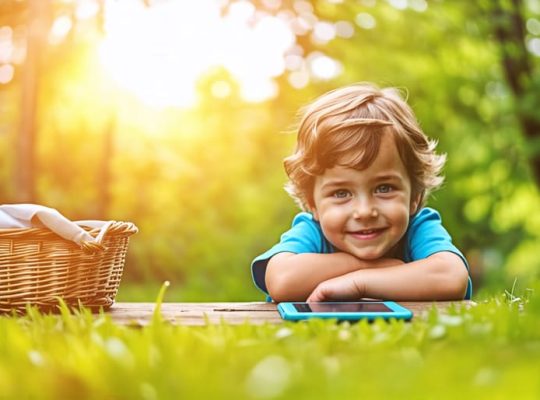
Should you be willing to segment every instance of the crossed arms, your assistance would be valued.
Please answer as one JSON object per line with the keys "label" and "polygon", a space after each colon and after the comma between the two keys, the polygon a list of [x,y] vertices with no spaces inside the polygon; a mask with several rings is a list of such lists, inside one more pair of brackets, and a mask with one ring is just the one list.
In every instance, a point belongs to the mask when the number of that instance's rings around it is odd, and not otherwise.
{"label": "crossed arms", "polygon": [[350,301],[365,298],[390,299],[400,301],[445,300],[463,299],[467,287],[468,273],[460,257],[452,252],[442,251],[423,259],[407,263],[400,260],[387,258],[365,261],[343,252],[327,254],[311,253],[303,253],[299,254],[284,252],[274,255],[268,262],[265,278],[267,290],[275,302],[288,301],[329,301],[333,300]]}

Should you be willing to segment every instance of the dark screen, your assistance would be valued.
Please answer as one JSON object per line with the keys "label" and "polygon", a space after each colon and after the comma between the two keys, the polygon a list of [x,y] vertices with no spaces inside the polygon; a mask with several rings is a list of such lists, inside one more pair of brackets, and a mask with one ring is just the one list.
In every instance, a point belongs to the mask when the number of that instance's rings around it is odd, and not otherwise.
{"label": "dark screen", "polygon": [[368,302],[364,303],[292,303],[298,312],[322,312],[326,313],[355,312],[387,312],[391,314],[392,310],[382,303],[372,302]]}

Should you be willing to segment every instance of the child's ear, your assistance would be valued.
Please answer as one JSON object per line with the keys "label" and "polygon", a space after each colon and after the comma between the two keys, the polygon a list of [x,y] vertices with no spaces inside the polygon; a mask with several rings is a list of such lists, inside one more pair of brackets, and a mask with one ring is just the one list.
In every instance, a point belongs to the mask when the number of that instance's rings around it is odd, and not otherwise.
{"label": "child's ear", "polygon": [[422,200],[423,195],[421,194],[411,195],[410,210],[410,215],[412,215],[416,213],[417,212]]}
{"label": "child's ear", "polygon": [[319,216],[316,208],[314,204],[309,204],[308,207],[309,212],[312,214],[315,221],[319,221]]}

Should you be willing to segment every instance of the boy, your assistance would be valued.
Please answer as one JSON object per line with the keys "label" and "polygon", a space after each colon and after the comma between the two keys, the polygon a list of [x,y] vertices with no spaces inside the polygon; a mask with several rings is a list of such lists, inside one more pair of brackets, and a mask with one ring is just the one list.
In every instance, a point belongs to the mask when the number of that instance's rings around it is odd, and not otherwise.
{"label": "boy", "polygon": [[428,139],[419,126],[411,109],[393,88],[380,89],[370,84],[361,83],[335,90],[321,96],[303,110],[299,127],[296,151],[283,162],[289,179],[286,189],[304,211],[295,216],[291,229],[283,234],[280,242],[254,260],[251,267],[255,284],[275,301],[350,301],[368,298],[399,300],[448,300],[470,298],[472,290],[466,259],[453,244],[436,210],[422,207],[430,192],[442,183],[443,178],[439,175],[446,157],[435,153],[436,143]]}

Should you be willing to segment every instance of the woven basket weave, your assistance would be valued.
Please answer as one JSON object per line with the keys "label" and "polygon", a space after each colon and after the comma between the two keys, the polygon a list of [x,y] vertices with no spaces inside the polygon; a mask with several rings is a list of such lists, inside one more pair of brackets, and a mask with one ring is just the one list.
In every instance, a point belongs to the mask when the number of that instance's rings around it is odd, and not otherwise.
{"label": "woven basket weave", "polygon": [[57,310],[58,298],[62,298],[70,306],[83,305],[92,308],[108,308],[113,304],[121,279],[130,236],[138,231],[133,223],[111,221],[99,229],[82,226],[92,236],[98,238],[98,243],[83,243],[82,248],[73,242],[63,239],[48,229],[42,228],[0,229],[0,312],[24,311],[27,304],[34,305],[44,310]]}

